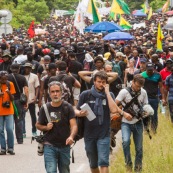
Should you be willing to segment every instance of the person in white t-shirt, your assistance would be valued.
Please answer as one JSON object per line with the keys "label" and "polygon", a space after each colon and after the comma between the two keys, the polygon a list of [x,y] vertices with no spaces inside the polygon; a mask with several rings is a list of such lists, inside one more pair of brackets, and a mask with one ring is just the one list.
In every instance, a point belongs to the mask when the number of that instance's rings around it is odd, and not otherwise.
{"label": "person in white t-shirt", "polygon": [[139,114],[140,107],[138,103],[140,103],[140,105],[144,105],[148,104],[148,97],[146,91],[142,88],[144,84],[145,80],[140,74],[138,74],[134,76],[131,87],[126,88],[121,90],[116,98],[115,102],[116,102],[117,105],[123,104],[121,105],[126,106],[135,97],[133,104],[131,104],[132,108],[132,111],[127,113],[130,113],[132,117],[130,118],[132,119],[128,119],[124,117],[122,119],[122,124],[121,124],[123,147],[124,154],[126,166],[128,171],[132,171],[132,163],[130,149],[130,137],[132,132],[133,134],[133,138],[135,146],[136,154],[135,160],[134,167],[135,172],[140,172],[142,169],[143,148],[143,125],[142,118],[138,118]]}
{"label": "person in white t-shirt", "polygon": [[25,49],[21,46],[20,46],[17,51],[17,55],[18,55],[14,60],[13,62],[19,64],[23,64],[27,59],[27,55],[25,55],[23,54],[24,50]]}
{"label": "person in white t-shirt", "polygon": [[[32,135],[35,136],[37,135],[36,130],[35,123],[36,125],[36,114],[35,107],[36,101],[38,94],[40,83],[39,85],[39,80],[37,75],[33,73],[31,73],[32,69],[32,64],[30,63],[25,63],[24,65],[24,69],[25,73],[24,75],[26,79],[28,82],[29,93],[28,106],[29,111],[31,116],[32,126]],[[25,122],[25,118],[24,120],[24,126],[23,137],[26,137]]]}

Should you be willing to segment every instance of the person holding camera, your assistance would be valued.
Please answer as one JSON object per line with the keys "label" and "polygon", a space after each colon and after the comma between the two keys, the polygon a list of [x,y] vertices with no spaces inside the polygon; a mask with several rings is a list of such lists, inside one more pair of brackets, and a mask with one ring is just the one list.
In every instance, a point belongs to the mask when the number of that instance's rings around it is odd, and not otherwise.
{"label": "person holding camera", "polygon": [[[124,108],[124,111],[130,113],[131,117],[127,119],[127,118],[123,116],[122,121],[121,127],[122,133],[123,148],[126,166],[128,171],[132,171],[132,163],[130,149],[130,137],[133,132],[133,138],[135,146],[136,154],[134,168],[135,171],[138,172],[142,170],[143,147],[143,124],[141,115],[139,115],[139,112],[141,112],[141,108],[140,105],[144,105],[148,103],[148,99],[146,91],[142,88],[144,85],[145,79],[139,74],[138,74],[134,76],[131,87],[126,88],[121,90],[116,98],[115,102],[118,105],[122,104]],[[126,105],[129,105],[127,109]]]}
{"label": "person holding camera", "polygon": [[[5,71],[0,71],[0,140],[1,148],[0,155],[6,155],[6,152],[10,154],[10,155],[14,155],[14,136],[13,131],[14,125],[14,121],[13,117],[14,111],[12,102],[14,98],[13,94],[17,93],[16,92],[13,83],[8,81],[8,73]],[[7,147],[6,145],[6,141],[4,131],[4,126],[5,126],[7,133]]]}
{"label": "person holding camera", "polygon": [[57,167],[58,165],[59,172],[62,173],[70,173],[70,167],[69,169],[70,161],[70,145],[74,143],[74,139],[76,134],[77,134],[77,126],[76,122],[75,115],[72,105],[71,105],[65,101],[62,101],[62,92],[63,88],[61,83],[57,81],[53,81],[49,83],[48,87],[50,97],[52,101],[47,103],[41,107],[38,120],[36,124],[37,129],[43,131],[44,135],[44,157],[46,172],[48,173],[57,172]]}

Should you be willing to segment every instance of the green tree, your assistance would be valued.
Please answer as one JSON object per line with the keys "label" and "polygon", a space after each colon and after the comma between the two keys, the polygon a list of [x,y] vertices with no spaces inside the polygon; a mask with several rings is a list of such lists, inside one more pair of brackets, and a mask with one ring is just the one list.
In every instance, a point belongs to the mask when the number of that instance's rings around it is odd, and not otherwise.
{"label": "green tree", "polygon": [[36,22],[41,22],[46,18],[49,16],[49,11],[48,6],[47,6],[45,1],[43,0],[39,0],[41,1],[37,2],[34,0],[28,0],[26,1],[22,0],[18,0],[18,4],[16,8],[15,8],[13,12],[14,12],[13,25],[24,24],[26,26],[28,26],[33,19]]}

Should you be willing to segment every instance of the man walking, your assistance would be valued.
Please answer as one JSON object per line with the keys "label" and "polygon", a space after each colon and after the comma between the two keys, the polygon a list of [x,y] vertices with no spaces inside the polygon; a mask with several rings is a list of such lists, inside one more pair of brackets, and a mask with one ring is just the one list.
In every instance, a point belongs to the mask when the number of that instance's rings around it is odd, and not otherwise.
{"label": "man walking", "polygon": [[[48,114],[46,117],[45,108],[41,107],[39,116],[38,121],[36,124],[37,129],[43,131],[45,135],[44,138],[44,154],[45,166],[47,173],[57,173],[57,164],[60,173],[70,173],[70,167],[69,169],[70,161],[70,145],[74,142],[74,138],[77,132],[77,126],[75,118],[75,114],[73,108],[70,104],[66,102],[61,100],[62,96],[62,88],[63,90],[61,83],[56,81],[52,81],[49,85],[49,89],[50,97],[52,101],[47,103],[45,106],[46,106],[48,111],[49,116]],[[50,122],[47,117],[47,116],[50,118]]]}
{"label": "man walking", "polygon": [[[114,110],[111,109],[114,108],[118,113],[118,108],[112,105],[110,101],[115,98],[113,94],[105,91],[106,84],[108,79],[106,72],[102,71],[98,71],[94,76],[94,84],[91,89],[91,90],[84,91],[80,96],[80,98],[77,106],[76,115],[80,117],[84,117],[84,136],[85,148],[87,156],[89,160],[90,168],[92,173],[108,173],[110,147],[110,115]],[[83,104],[87,102],[91,109],[94,113],[96,117],[91,121],[88,120],[86,111],[80,110]],[[114,100],[113,103],[115,104]],[[100,166],[100,171],[99,169]]]}
{"label": "man walking", "polygon": [[[131,133],[133,133],[133,138],[135,146],[136,154],[134,168],[134,170],[138,172],[142,170],[143,147],[143,125],[142,120],[137,118],[134,113],[130,113],[132,116],[131,120],[124,117],[123,117],[121,126],[122,134],[123,148],[126,166],[128,171],[132,171],[132,163],[130,149],[130,141]],[[128,103],[136,96],[136,100],[137,101],[133,102],[136,104],[131,104],[132,108],[135,112],[139,113],[140,107],[139,109],[139,105],[135,103],[136,102],[137,102],[143,105],[148,103],[148,99],[146,91],[142,88],[144,84],[145,80],[140,74],[136,74],[138,75],[135,75],[131,85],[132,86],[127,89],[122,89],[116,98],[116,104],[118,105],[122,104],[124,107]]]}
{"label": "man walking", "polygon": [[12,64],[10,70],[11,68],[12,74],[9,75],[8,78],[9,81],[13,82],[16,92],[14,95],[14,102],[18,110],[19,116],[18,114],[18,118],[16,114],[14,114],[15,125],[15,129],[16,137],[18,144],[23,144],[23,122],[24,114],[28,107],[28,106],[27,102],[26,105],[21,104],[20,100],[20,96],[23,91],[27,98],[28,101],[28,94],[29,96],[28,89],[28,84],[26,78],[22,75],[19,74],[20,69],[20,65],[18,64]]}

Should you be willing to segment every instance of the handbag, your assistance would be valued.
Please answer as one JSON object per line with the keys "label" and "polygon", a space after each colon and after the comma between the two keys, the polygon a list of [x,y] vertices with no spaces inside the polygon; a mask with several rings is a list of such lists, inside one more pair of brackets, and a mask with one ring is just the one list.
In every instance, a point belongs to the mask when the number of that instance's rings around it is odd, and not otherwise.
{"label": "handbag", "polygon": [[19,100],[22,105],[28,104],[27,103],[27,96],[25,94],[21,93],[21,91],[16,80],[15,76],[12,74],[13,77],[17,86],[18,90],[20,94],[20,99]]}

